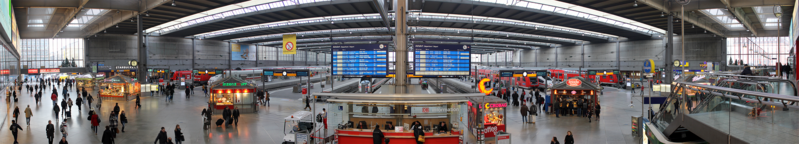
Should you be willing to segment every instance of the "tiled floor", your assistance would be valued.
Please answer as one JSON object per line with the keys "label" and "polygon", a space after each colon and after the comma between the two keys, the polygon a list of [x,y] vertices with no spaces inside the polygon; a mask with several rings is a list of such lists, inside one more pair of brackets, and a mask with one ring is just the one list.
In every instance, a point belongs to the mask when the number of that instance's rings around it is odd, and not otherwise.
{"label": "tiled floor", "polygon": [[[119,103],[121,109],[125,111],[130,122],[126,126],[126,132],[118,135],[116,142],[125,144],[152,143],[161,127],[166,127],[169,137],[175,137],[173,131],[176,124],[180,124],[188,143],[194,144],[211,143],[270,143],[277,144],[281,142],[283,135],[283,128],[282,119],[294,112],[302,109],[303,105],[299,94],[291,93],[291,87],[269,91],[273,95],[270,107],[261,107],[258,113],[242,114],[238,127],[213,127],[205,132],[202,128],[202,119],[199,114],[202,108],[207,106],[207,97],[202,96],[201,90],[196,89],[193,98],[184,98],[183,93],[177,92],[173,102],[165,102],[164,97],[143,97],[141,103],[143,108],[137,109],[133,108],[133,101],[104,100],[101,115],[103,119],[101,126],[108,125],[108,113],[113,107],[114,103]],[[557,118],[552,115],[542,115],[536,118],[537,124],[522,124],[517,107],[512,107],[508,112],[508,130],[512,135],[512,143],[547,143],[555,135],[562,142],[567,130],[573,132],[577,143],[601,143],[616,144],[633,143],[637,141],[631,136],[630,123],[630,116],[641,115],[640,96],[631,96],[628,90],[618,90],[614,88],[605,88],[605,95],[599,97],[602,104],[601,120],[590,123],[584,118],[573,116],[564,116]],[[24,124],[24,118],[20,118],[23,122],[24,131],[20,131],[19,138],[20,143],[47,143],[45,132],[45,127],[48,120],[54,120],[51,101],[47,97],[38,105],[34,104],[33,99],[25,92],[20,95],[20,102],[9,104],[0,101],[0,106],[7,108],[0,112],[0,116],[5,116],[0,125],[0,142],[9,143],[13,141],[11,134],[7,129],[12,118],[10,114],[14,106],[20,106],[20,110],[24,112],[24,106],[30,104],[34,114],[29,127]],[[72,143],[100,143],[101,135],[93,135],[90,129],[90,122],[86,120],[88,107],[83,104],[83,111],[79,111],[73,106],[73,117],[67,121],[69,128],[69,136],[67,140]],[[315,88],[310,92],[320,92],[319,83],[315,83]],[[467,143],[475,143],[471,135],[467,134]],[[70,95],[75,99],[76,95],[73,90]],[[218,119],[221,115],[215,115],[214,119]],[[631,100],[634,105],[630,107]],[[44,92],[46,96],[50,92]]]}

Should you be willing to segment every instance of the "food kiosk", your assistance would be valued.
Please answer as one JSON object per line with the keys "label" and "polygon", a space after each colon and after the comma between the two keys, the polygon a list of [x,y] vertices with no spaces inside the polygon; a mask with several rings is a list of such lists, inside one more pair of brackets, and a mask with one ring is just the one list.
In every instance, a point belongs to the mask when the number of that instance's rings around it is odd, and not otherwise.
{"label": "food kiosk", "polygon": [[[457,144],[463,142],[464,126],[467,122],[466,115],[468,97],[485,97],[485,95],[477,93],[469,94],[365,94],[343,93],[314,93],[315,98],[326,99],[327,103],[320,105],[327,109],[327,124],[329,129],[335,129],[334,134],[338,143],[373,143],[372,134],[376,126],[379,126],[385,137],[390,139],[390,144],[416,144],[412,125],[417,122],[423,127],[425,138],[425,143],[432,144]],[[321,104],[314,104],[315,107]]]}
{"label": "food kiosk", "polygon": [[467,103],[468,109],[469,107],[468,114],[468,127],[472,135],[476,137],[478,141],[482,141],[489,142],[496,141],[497,134],[500,132],[506,132],[506,121],[505,117],[507,113],[505,109],[508,105],[507,101],[495,96],[487,96],[485,97],[470,97]]}
{"label": "food kiosk", "polygon": [[91,88],[95,87],[97,82],[94,80],[101,80],[104,78],[95,78],[90,74],[86,74],[82,75],[78,75],[73,78],[76,80],[76,86],[78,87]]}
{"label": "food kiosk", "polygon": [[246,81],[236,76],[232,77],[226,77],[213,83],[208,86],[210,86],[210,90],[209,107],[216,112],[220,112],[226,107],[229,109],[239,109],[240,112],[244,113],[251,112],[255,112],[257,109],[257,103],[255,93],[257,88],[255,84],[251,82]]}
{"label": "food kiosk", "polygon": [[598,86],[583,78],[578,76],[579,77],[572,77],[560,83],[553,85],[550,92],[551,92],[552,100],[549,101],[551,106],[558,107],[554,105],[555,100],[561,100],[561,102],[567,102],[571,104],[570,106],[576,104],[580,98],[589,100],[589,109],[593,109],[595,104],[597,103],[597,95],[600,89]]}
{"label": "food kiosk", "polygon": [[125,76],[120,75],[116,75],[105,79],[99,82],[100,90],[99,89],[100,97],[123,98],[127,99],[134,98],[140,91],[140,84],[132,78]]}

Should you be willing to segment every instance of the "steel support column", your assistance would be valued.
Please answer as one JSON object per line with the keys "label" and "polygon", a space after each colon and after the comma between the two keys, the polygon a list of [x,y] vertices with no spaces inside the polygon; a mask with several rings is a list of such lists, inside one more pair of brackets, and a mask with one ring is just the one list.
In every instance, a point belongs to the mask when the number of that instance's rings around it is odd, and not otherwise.
{"label": "steel support column", "polygon": [[194,70],[195,70],[195,58],[196,60],[195,56],[196,46],[195,42],[196,38],[192,38],[191,41],[192,39],[192,54],[191,69]]}
{"label": "steel support column", "polygon": [[230,70],[230,71],[228,76],[232,76],[232,63],[231,65],[232,59],[232,45],[230,41],[228,41],[228,55],[229,57],[227,58],[228,64],[228,70]]}
{"label": "steel support column", "polygon": [[584,47],[584,43],[581,42],[581,68],[586,68],[585,65],[585,56]]}
{"label": "steel support column", "polygon": [[665,58],[663,66],[664,66],[665,70],[666,80],[665,78],[663,82],[669,84],[672,82],[673,73],[673,67],[672,63],[673,59],[673,49],[674,51],[673,44],[673,36],[672,34],[674,30],[673,23],[673,15],[669,14],[667,20],[667,31],[666,36],[667,42],[665,50],[665,54],[664,58]]}
{"label": "steel support column", "polygon": [[558,58],[559,52],[558,54],[559,49],[559,45],[558,47],[555,47],[555,68],[559,67],[558,62]]}
{"label": "steel support column", "polygon": [[402,94],[406,93],[407,87],[407,74],[406,76],[408,66],[407,65],[408,62],[406,40],[407,40],[406,33],[407,28],[406,21],[407,14],[406,13],[406,0],[397,0],[396,2],[397,4],[394,16],[395,16],[395,28],[396,26],[395,35],[395,72],[395,94]]}
{"label": "steel support column", "polygon": [[616,65],[619,70],[621,69],[620,58],[620,42],[618,38],[616,38],[616,64],[618,65]]}

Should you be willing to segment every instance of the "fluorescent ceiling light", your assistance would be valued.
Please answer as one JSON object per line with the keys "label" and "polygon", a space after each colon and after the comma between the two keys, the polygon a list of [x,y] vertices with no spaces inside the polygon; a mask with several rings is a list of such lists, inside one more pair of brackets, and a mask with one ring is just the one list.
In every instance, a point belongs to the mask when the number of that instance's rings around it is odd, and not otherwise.
{"label": "fluorescent ceiling light", "polygon": [[[218,15],[223,13],[228,12],[234,15],[252,12],[252,9],[262,5],[266,4],[269,9],[268,4],[274,2],[280,3],[281,7],[284,3],[297,4],[292,1],[265,0],[250,0],[252,1],[247,1],[229,5],[205,11],[191,15],[162,24],[149,28],[144,32],[148,33],[160,30],[166,28],[181,24],[185,24],[198,19],[202,20],[202,22],[218,18],[224,18],[224,15]],[[303,0],[304,3],[307,0]],[[193,24],[197,22],[192,22]]]}

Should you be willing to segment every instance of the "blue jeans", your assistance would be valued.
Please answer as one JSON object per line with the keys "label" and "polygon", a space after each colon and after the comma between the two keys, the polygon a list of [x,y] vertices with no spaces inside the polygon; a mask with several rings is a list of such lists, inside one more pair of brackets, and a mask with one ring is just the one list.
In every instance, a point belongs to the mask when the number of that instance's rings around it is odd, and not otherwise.
{"label": "blue jeans", "polygon": [[522,118],[523,122],[527,122],[528,120],[527,121],[527,116],[523,116]]}
{"label": "blue jeans", "polygon": [[582,116],[582,109],[577,108],[577,114],[581,116]]}

